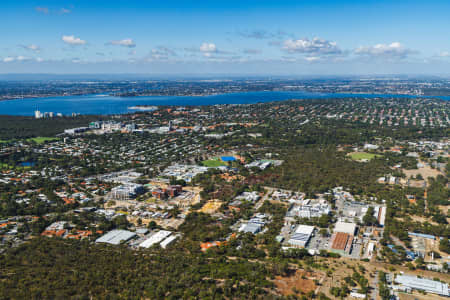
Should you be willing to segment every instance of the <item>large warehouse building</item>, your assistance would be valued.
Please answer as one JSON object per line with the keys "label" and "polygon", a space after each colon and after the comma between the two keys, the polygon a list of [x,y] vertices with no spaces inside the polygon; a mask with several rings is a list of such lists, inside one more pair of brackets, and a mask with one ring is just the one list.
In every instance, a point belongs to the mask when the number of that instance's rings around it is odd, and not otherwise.
{"label": "large warehouse building", "polygon": [[120,243],[129,241],[131,239],[136,236],[136,233],[130,231],[124,230],[113,230],[98,238],[95,243],[106,243],[114,245],[119,245]]}
{"label": "large warehouse building", "polygon": [[162,242],[172,234],[172,232],[164,230],[160,230],[160,231],[153,234],[147,239],[140,244],[139,247],[148,248],[156,244],[158,244]]}
{"label": "large warehouse building", "polygon": [[331,250],[338,253],[343,254],[348,254],[351,252],[353,239],[353,235],[346,233],[341,232],[337,232],[332,235],[331,242]]}
{"label": "large warehouse building", "polygon": [[448,286],[448,284],[441,282],[423,278],[415,277],[417,276],[401,275],[396,275],[395,282],[401,285],[406,288],[424,291],[428,293],[432,293],[444,296],[450,296]]}
{"label": "large warehouse building", "polygon": [[346,222],[338,221],[335,226],[334,231],[336,233],[340,232],[342,233],[346,233],[353,236],[355,235],[357,225],[354,223],[350,223]]}
{"label": "large warehouse building", "polygon": [[306,247],[306,246],[310,239],[314,231],[314,226],[304,225],[299,225],[294,233],[288,241],[289,244],[295,247]]}

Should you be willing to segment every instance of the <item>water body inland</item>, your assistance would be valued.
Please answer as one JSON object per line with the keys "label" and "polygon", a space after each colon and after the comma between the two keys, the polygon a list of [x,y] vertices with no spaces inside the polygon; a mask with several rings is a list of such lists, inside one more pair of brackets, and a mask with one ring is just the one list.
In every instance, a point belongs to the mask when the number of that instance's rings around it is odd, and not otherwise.
{"label": "water body inland", "polygon": [[[96,115],[121,114],[138,111],[135,106],[164,106],[168,105],[179,106],[213,105],[222,104],[249,104],[278,101],[282,101],[292,99],[316,99],[339,98],[387,98],[391,97],[412,98],[416,98],[421,96],[381,94],[348,94],[326,93],[316,93],[297,91],[263,91],[261,92],[251,92],[233,93],[204,96],[152,96],[120,97],[100,95],[67,96],[40,98],[28,98],[16,100],[12,100],[0,101],[0,115],[10,115],[33,116],[35,111],[59,113],[66,115],[71,115],[72,113]],[[436,98],[450,100],[450,96],[445,97],[423,97],[426,98]]]}

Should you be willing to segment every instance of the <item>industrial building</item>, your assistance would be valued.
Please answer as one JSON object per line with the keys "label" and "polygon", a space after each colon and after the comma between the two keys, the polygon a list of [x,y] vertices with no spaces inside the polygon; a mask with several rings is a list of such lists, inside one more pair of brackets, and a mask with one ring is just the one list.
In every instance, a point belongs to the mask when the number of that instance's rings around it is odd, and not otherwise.
{"label": "industrial building", "polygon": [[369,242],[367,249],[368,258],[371,259],[375,251],[375,243],[373,242]]}
{"label": "industrial building", "polygon": [[338,221],[335,226],[334,231],[335,233],[339,232],[348,234],[354,236],[356,231],[357,225],[354,223],[350,223],[346,222]]}
{"label": "industrial building", "polygon": [[173,242],[180,236],[178,235],[172,235],[168,237],[161,242],[160,241],[160,246],[164,249]]}
{"label": "industrial building", "polygon": [[180,185],[172,185],[170,186],[169,186],[165,189],[162,191],[164,192],[170,197],[175,197],[179,195],[182,191],[182,186]]}
{"label": "industrial building", "polygon": [[152,196],[156,198],[157,199],[161,200],[166,198],[167,196],[167,195],[162,189],[158,188],[152,191]]}
{"label": "industrial building", "polygon": [[107,243],[113,245],[118,245],[123,242],[127,242],[128,241],[136,236],[136,233],[130,231],[124,230],[112,230],[96,240],[96,243]]}
{"label": "industrial building", "polygon": [[123,171],[119,172],[114,172],[98,176],[99,177],[92,177],[87,179],[91,180],[96,179],[107,182],[111,182],[125,185],[130,183],[134,183],[138,178],[142,176],[142,174],[137,172],[129,171]]}
{"label": "industrial building", "polygon": [[292,217],[309,218],[318,217],[329,214],[331,212],[331,208],[326,200],[319,200],[313,201],[309,199],[299,201],[301,205],[293,205],[289,210],[286,215],[288,217]]}
{"label": "industrial building", "polygon": [[251,202],[255,202],[259,200],[260,198],[260,196],[258,192],[254,191],[252,192],[244,192],[236,197],[235,196],[235,200],[243,200]]}
{"label": "industrial building", "polygon": [[288,241],[288,245],[289,244],[295,247],[306,247],[306,246],[313,234],[314,230],[314,226],[304,225],[299,225],[293,234]]}
{"label": "industrial building", "polygon": [[331,242],[331,251],[343,254],[348,254],[351,252],[353,239],[353,235],[348,234],[348,233],[341,232],[337,232],[332,235]]}
{"label": "industrial building", "polygon": [[243,224],[239,229],[239,232],[243,232],[255,234],[259,233],[264,226],[265,224],[265,222],[263,218],[255,217],[251,219],[250,219],[247,224]]}
{"label": "industrial building", "polygon": [[208,171],[208,167],[199,166],[193,165],[184,165],[176,164],[166,168],[160,175],[163,176],[170,177],[174,177],[179,180],[183,180],[186,182],[191,182],[192,178],[199,174],[204,173]]}
{"label": "industrial building", "polygon": [[119,200],[128,200],[134,198],[138,195],[144,192],[144,189],[142,185],[133,183],[128,183],[128,184],[117,186],[119,187],[114,187],[111,191],[111,198]]}
{"label": "industrial building", "polygon": [[65,129],[64,132],[65,134],[74,135],[78,133],[82,133],[89,130],[89,128],[87,127],[78,127],[80,128]]}
{"label": "industrial building", "polygon": [[396,283],[400,284],[403,289],[418,290],[424,291],[428,293],[432,293],[437,294],[443,296],[450,296],[448,286],[448,284],[441,282],[423,278],[415,277],[417,276],[401,275],[397,275],[395,279]]}
{"label": "industrial building", "polygon": [[[140,244],[139,243],[139,247],[148,248],[156,244],[158,244],[162,242],[172,234],[172,232],[171,231],[161,230],[153,234],[147,239]],[[171,241],[167,242],[170,243],[170,242]]]}
{"label": "industrial building", "polygon": [[426,244],[425,240],[426,238],[420,235],[409,235],[411,238],[411,245],[413,249],[415,255],[424,258],[426,254]]}
{"label": "industrial building", "polygon": [[380,226],[384,227],[385,223],[386,213],[386,206],[380,206],[375,209],[375,211],[378,223]]}

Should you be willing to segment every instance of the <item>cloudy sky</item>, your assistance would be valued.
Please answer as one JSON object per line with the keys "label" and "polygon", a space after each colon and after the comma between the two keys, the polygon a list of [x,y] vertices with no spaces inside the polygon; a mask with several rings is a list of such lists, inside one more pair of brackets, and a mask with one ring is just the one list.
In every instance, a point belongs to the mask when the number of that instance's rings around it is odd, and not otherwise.
{"label": "cloudy sky", "polygon": [[114,0],[1,0],[0,5],[0,73],[119,73],[186,74],[321,75],[358,74],[450,74],[450,0],[417,1],[413,0],[298,0],[294,1],[238,0]]}

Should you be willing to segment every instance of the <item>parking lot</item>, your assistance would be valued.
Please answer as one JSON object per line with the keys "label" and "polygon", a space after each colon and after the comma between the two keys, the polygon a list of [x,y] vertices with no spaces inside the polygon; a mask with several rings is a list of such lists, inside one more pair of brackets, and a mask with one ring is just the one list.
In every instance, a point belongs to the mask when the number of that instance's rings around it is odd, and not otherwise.
{"label": "parking lot", "polygon": [[322,237],[316,232],[314,236],[312,237],[307,246],[307,248],[315,251],[324,250],[329,250],[330,246],[331,246],[330,243],[331,237]]}

